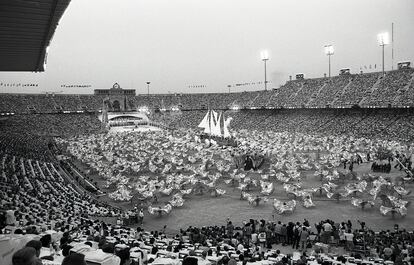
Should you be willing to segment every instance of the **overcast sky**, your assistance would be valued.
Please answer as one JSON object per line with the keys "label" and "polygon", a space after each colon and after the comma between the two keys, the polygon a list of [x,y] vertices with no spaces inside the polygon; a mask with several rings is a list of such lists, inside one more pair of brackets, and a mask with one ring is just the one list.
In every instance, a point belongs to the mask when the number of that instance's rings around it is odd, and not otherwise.
{"label": "overcast sky", "polygon": [[[138,93],[146,93],[146,80],[151,82],[150,93],[187,92],[214,92],[227,91],[227,85],[264,81],[264,67],[260,57],[260,50],[269,50],[268,75],[271,82],[270,88],[277,87],[295,73],[304,73],[307,78],[320,77],[328,71],[328,60],[323,49],[324,44],[334,44],[335,52],[332,58],[332,73],[336,75],[341,68],[350,68],[354,74],[366,65],[369,72],[369,65],[381,67],[381,50],[377,42],[377,33],[391,30],[391,23],[394,22],[394,40],[395,62],[403,60],[414,62],[414,0],[173,0],[72,0],[61,20],[50,45],[46,73],[22,73],[0,72],[0,83],[36,83],[40,86],[36,88],[23,87],[9,88],[0,86],[1,92],[36,93],[44,91],[62,91],[66,93],[93,93],[94,88],[110,88],[115,81],[125,88],[135,88]],[[239,91],[263,89],[262,85],[232,87],[232,91]],[[386,49],[386,70],[391,69],[391,44]],[[73,85],[89,84],[93,88],[60,88],[62,84]],[[205,88],[190,88],[195,85],[203,85]]]}

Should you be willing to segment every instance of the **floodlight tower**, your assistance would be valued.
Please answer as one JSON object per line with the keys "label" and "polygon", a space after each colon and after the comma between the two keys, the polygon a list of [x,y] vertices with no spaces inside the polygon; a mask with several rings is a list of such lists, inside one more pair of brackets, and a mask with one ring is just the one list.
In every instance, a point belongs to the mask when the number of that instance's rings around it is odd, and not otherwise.
{"label": "floodlight tower", "polygon": [[265,90],[267,90],[267,72],[266,63],[268,59],[269,61],[269,54],[267,50],[263,50],[262,52],[261,50],[261,59],[264,63],[264,78],[265,78],[264,82]]}
{"label": "floodlight tower", "polygon": [[334,47],[331,45],[325,45],[324,47],[325,53],[328,57],[328,75],[330,79],[331,76],[331,57],[334,53]]}
{"label": "floodlight tower", "polygon": [[148,81],[146,82],[147,86],[147,95],[149,98],[149,90],[150,82]]}
{"label": "floodlight tower", "polygon": [[385,71],[384,62],[385,62],[384,55],[385,45],[388,45],[390,43],[389,36],[388,32],[384,32],[377,35],[379,45],[382,46],[382,74],[385,75]]}

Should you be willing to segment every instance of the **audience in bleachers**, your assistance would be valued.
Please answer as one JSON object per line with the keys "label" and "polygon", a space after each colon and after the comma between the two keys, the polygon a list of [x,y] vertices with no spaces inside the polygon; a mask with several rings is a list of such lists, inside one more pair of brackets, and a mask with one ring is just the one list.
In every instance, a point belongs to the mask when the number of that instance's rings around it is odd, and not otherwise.
{"label": "audience in bleachers", "polygon": [[[57,162],[54,153],[57,148],[52,137],[64,137],[103,132],[102,125],[95,114],[57,114],[66,111],[86,111],[95,112],[102,108],[103,97],[91,95],[24,95],[2,94],[0,98],[0,112],[17,114],[0,119],[0,232],[16,236],[25,243],[15,251],[10,261],[14,264],[51,264],[85,264],[89,262],[113,264],[274,264],[282,265],[294,264],[370,264],[391,261],[395,264],[414,264],[413,233],[397,226],[387,231],[373,231],[362,221],[357,229],[350,221],[325,220],[313,225],[306,220],[283,223],[277,221],[255,220],[241,224],[229,222],[225,225],[183,228],[176,236],[167,236],[164,231],[144,231],[98,221],[93,217],[116,217],[120,219],[130,214],[97,200],[73,180],[69,169]],[[168,112],[154,111],[149,115],[152,121],[162,123],[172,129],[196,127],[203,117],[207,108],[226,109],[225,115],[234,117],[230,127],[238,130],[306,133],[310,135],[343,135],[373,139],[379,143],[383,140],[396,140],[400,142],[412,142],[414,138],[414,114],[410,111],[380,109],[364,110],[353,109],[345,110],[326,109],[286,110],[242,110],[246,108],[289,108],[339,106],[412,106],[414,98],[413,69],[388,72],[384,77],[377,73],[290,81],[276,90],[238,93],[143,95],[128,98],[127,104],[130,109],[148,108],[160,110],[178,107],[180,111]],[[328,254],[332,246],[344,248],[346,255],[334,256]],[[292,255],[292,249],[286,250],[286,245],[299,252],[298,256]],[[226,110],[239,107],[242,111]],[[379,167],[381,171],[389,168]]]}
{"label": "audience in bleachers", "polygon": [[344,91],[344,93],[335,101],[334,105],[340,106],[351,107],[358,104],[366,97],[371,93],[371,90],[375,83],[377,82],[380,75],[379,73],[370,73],[366,74],[353,75],[351,78],[351,82]]}
{"label": "audience in bleachers", "polygon": [[[170,109],[175,106],[183,110],[196,110],[209,108],[218,109],[228,109],[235,105],[241,108],[278,108],[282,107],[289,108],[314,107],[324,108],[328,105],[332,107],[350,107],[355,105],[383,107],[393,106],[398,107],[412,106],[414,97],[413,69],[407,69],[386,72],[384,77],[379,73],[373,73],[337,76],[330,78],[320,78],[289,81],[284,85],[274,90],[268,91],[242,92],[232,93],[167,94],[157,95],[140,95],[127,98],[127,109],[134,110],[144,106],[151,109]],[[86,95],[51,94],[33,95],[1,94],[0,99],[0,112],[27,113],[56,113],[64,111],[96,111],[102,109],[104,96]]]}
{"label": "audience in bleachers", "polygon": [[[376,138],[406,142],[413,141],[414,129],[414,114],[410,112],[381,109],[359,110],[325,109],[309,109],[305,110],[257,110],[225,111],[225,117],[232,117],[231,127],[238,130],[243,129],[263,131],[269,131],[284,132],[284,131],[314,134],[345,135],[356,137]],[[199,123],[205,114],[205,111],[182,111],[180,114],[169,120],[169,127],[195,128]]]}
{"label": "audience in bleachers", "polygon": [[[379,86],[373,87],[372,91],[367,98],[363,101],[363,106],[381,106],[396,105],[395,101],[400,99],[399,94],[401,90],[405,89],[405,87],[409,85],[413,77],[412,76],[413,72],[410,68],[410,70],[402,70],[387,72],[386,74],[378,84]],[[407,103],[402,100],[404,103],[401,104]]]}

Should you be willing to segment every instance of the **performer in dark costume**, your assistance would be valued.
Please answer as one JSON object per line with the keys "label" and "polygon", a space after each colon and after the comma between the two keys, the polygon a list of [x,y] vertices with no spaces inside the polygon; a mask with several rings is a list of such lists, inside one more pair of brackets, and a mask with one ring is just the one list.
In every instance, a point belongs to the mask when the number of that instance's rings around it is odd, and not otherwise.
{"label": "performer in dark costume", "polygon": [[252,159],[248,154],[245,159],[245,163],[244,170],[247,171],[252,169],[253,167],[253,161]]}

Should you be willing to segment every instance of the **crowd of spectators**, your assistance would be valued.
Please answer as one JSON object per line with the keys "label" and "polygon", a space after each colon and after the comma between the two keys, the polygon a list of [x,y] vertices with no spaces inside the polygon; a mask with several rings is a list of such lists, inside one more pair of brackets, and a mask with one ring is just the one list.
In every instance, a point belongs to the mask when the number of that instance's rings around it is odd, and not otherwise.
{"label": "crowd of spectators", "polygon": [[235,225],[229,219],[227,224],[182,229],[175,235],[167,235],[163,229],[158,231],[146,231],[140,228],[134,229],[120,225],[112,225],[101,221],[84,218],[73,219],[71,226],[48,226],[44,228],[15,229],[13,233],[21,235],[20,240],[24,241],[23,248],[14,252],[12,259],[13,264],[81,264],[86,264],[86,261],[99,264],[127,265],[132,264],[274,264],[282,265],[295,264],[397,264],[414,264],[413,232],[400,228],[398,224],[386,231],[372,231],[365,222],[358,221],[357,225],[348,220],[340,222],[328,219],[312,224],[307,220],[282,223],[281,221],[251,220]]}
{"label": "crowd of spectators", "polygon": [[349,85],[349,78],[348,74],[343,76],[336,76],[326,80],[325,85],[321,88],[319,92],[311,103],[310,105],[314,107],[317,107],[322,108],[328,106],[334,107],[334,106],[333,102],[339,98],[340,98],[343,92],[344,88],[348,85]]}
{"label": "crowd of spectators", "polygon": [[395,105],[400,106],[412,106],[414,101],[414,83],[412,80],[411,83],[409,85],[399,89],[399,96],[395,102],[394,101]]}
{"label": "crowd of spectators", "polygon": [[343,92],[343,94],[335,101],[333,105],[350,107],[354,105],[358,104],[366,97],[371,93],[372,88],[379,79],[380,73],[368,73],[366,74],[355,75],[351,77],[351,82]]}
{"label": "crowd of spectators", "polygon": [[50,225],[57,226],[64,226],[76,221],[78,219],[91,215],[114,216],[120,213],[117,208],[112,208],[93,199],[72,182],[70,178],[57,163],[45,162],[2,153],[0,156],[1,170],[0,192],[1,196],[1,209],[7,211],[13,211],[12,218],[4,224],[26,227],[30,229],[39,229]]}
{"label": "crowd of spectators", "polygon": [[[0,195],[1,200],[0,231],[18,234],[43,234],[41,242],[29,242],[27,246],[14,254],[13,264],[30,264],[22,262],[25,258],[31,262],[43,253],[56,253],[54,258],[64,263],[74,259],[80,259],[82,265],[91,250],[99,254],[106,253],[119,264],[127,264],[132,261],[154,263],[165,257],[186,264],[193,264],[189,257],[194,257],[201,264],[230,264],[268,261],[279,265],[290,264],[294,259],[297,264],[313,264],[326,262],[355,263],[363,257],[374,257],[363,261],[367,263],[390,259],[396,264],[413,263],[413,233],[397,227],[392,231],[374,232],[361,222],[358,230],[349,222],[335,222],[327,219],[313,226],[308,221],[283,223],[262,220],[258,221],[252,220],[236,227],[230,221],[226,226],[190,227],[173,236],[157,231],[151,232],[112,225],[91,220],[91,216],[122,216],[121,210],[98,201],[71,180],[71,176],[53,159],[55,146],[52,137],[64,137],[102,132],[102,125],[95,114],[59,114],[54,112],[83,110],[98,111],[102,106],[103,97],[90,95],[23,95],[5,94],[0,96],[0,112],[13,112],[18,114],[0,118]],[[413,69],[388,72],[383,78],[378,74],[356,75],[292,81],[276,90],[259,92],[200,94],[142,95],[128,98],[127,103],[130,109],[146,106],[152,109],[179,107],[182,111],[168,113],[154,112],[150,118],[173,128],[195,128],[202,119],[207,108],[221,109],[263,107],[320,107],[321,109],[291,110],[227,110],[224,114],[233,118],[230,126],[237,130],[245,129],[255,131],[292,132],[327,135],[346,135],[371,139],[396,140],[403,142],[414,142],[414,115],[410,110],[378,109],[322,109],[327,105],[352,105],[362,103],[368,106],[385,106],[389,104],[399,106],[411,105],[414,98]],[[329,252],[330,246],[342,246],[350,255],[333,258],[319,253]],[[302,252],[297,258],[277,250],[279,243],[281,247],[289,246]],[[67,251],[71,247],[78,250],[88,248],[84,256],[75,256]],[[389,172],[389,163],[377,167],[380,172]],[[47,235],[50,230],[60,240],[51,241]]]}
{"label": "crowd of spectators", "polygon": [[400,91],[404,90],[408,86],[412,80],[413,70],[398,70],[396,71],[387,72],[385,76],[381,76],[382,80],[378,84],[364,101],[363,106],[367,105],[370,106],[380,106],[397,105],[395,101],[399,100],[399,104],[401,104],[404,106],[407,104],[411,105],[412,103],[406,101],[400,97]]}
{"label": "crowd of spectators", "polygon": [[295,96],[290,98],[289,103],[290,106],[296,107],[300,107],[307,106],[307,105],[312,99],[317,98],[318,98],[319,91],[322,87],[323,89],[323,84],[326,80],[322,78],[318,78],[320,79],[313,79],[305,80],[302,87]]}
{"label": "crowd of spectators", "polygon": [[96,115],[90,114],[27,114],[23,115],[13,115],[0,119],[0,149],[4,152],[16,154],[37,160],[48,161],[53,156],[51,152],[53,151],[54,143],[52,137],[64,137],[68,136],[95,133],[102,131],[102,125]]}
{"label": "crowd of spectators", "polygon": [[[357,137],[377,138],[387,140],[396,140],[406,142],[414,140],[412,136],[414,132],[414,117],[413,113],[406,111],[398,111],[390,109],[369,109],[369,111],[362,109],[342,110],[344,109],[321,109],[293,110],[290,109],[286,110],[253,110],[227,111],[224,113],[225,117],[232,117],[233,119],[230,125],[232,129],[243,129],[263,131],[290,132],[295,132],[315,134],[338,135],[346,135]],[[205,114],[205,111],[183,111],[174,119],[170,120],[170,126],[174,127],[193,128],[197,127]]]}
{"label": "crowd of spectators", "polygon": [[[331,107],[351,107],[358,104],[367,107],[386,107],[390,105],[394,107],[412,106],[414,95],[413,69],[406,69],[386,72],[385,77],[380,73],[374,73],[334,76],[330,78],[321,78],[297,80],[290,81],[276,89],[268,91],[220,93],[198,93],[188,94],[178,93],[174,94],[146,95],[140,95],[127,97],[127,109],[134,110],[144,106],[151,109],[169,109],[177,107],[183,110],[197,110],[206,108],[221,109],[227,109],[237,106],[241,108],[278,108],[282,107],[289,108],[315,107],[324,108],[329,105]],[[45,94],[0,94],[0,113],[54,113],[66,111],[87,111],[94,112],[102,109],[104,96],[92,95]]]}

